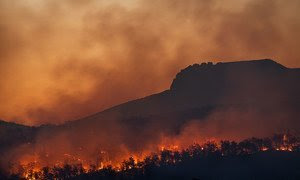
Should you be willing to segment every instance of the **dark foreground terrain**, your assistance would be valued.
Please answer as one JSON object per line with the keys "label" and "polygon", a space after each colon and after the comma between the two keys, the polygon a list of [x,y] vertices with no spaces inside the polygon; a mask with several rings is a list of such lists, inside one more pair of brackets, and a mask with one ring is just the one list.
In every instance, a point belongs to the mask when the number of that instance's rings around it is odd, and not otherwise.
{"label": "dark foreground terrain", "polygon": [[291,179],[295,180],[300,179],[300,169],[299,165],[300,159],[300,152],[262,152],[257,154],[225,157],[223,157],[217,154],[212,154],[206,157],[199,157],[187,158],[178,163],[170,164],[164,162],[160,162],[160,165],[149,165],[143,169],[137,169],[134,167],[121,172],[116,172],[109,169],[83,174],[76,177],[73,179],[200,179],[214,179],[218,180],[229,179]]}
{"label": "dark foreground terrain", "polygon": [[109,166],[99,169],[92,165],[89,170],[83,168],[81,164],[75,165],[69,165],[67,164],[63,167],[45,167],[38,171],[29,168],[25,169],[20,168],[18,173],[8,176],[2,174],[1,179],[20,179],[24,178],[31,179],[250,179],[288,179],[295,180],[300,179],[300,138],[289,134],[278,134],[270,138],[259,139],[255,138],[247,139],[238,143],[231,141],[222,141],[219,143],[211,142],[201,145],[195,144],[186,149],[180,151],[176,150],[163,150],[158,153],[147,157],[143,161],[138,161],[130,158],[122,163],[121,167],[113,167]]}
{"label": "dark foreground terrain", "polygon": [[[153,157],[145,160],[145,164],[135,164],[128,160],[121,171],[117,171],[109,167],[100,170],[96,170],[85,173],[81,166],[69,166],[67,165],[63,168],[52,169],[44,168],[40,174],[33,174],[27,179],[55,179],[124,179],[200,179],[222,180],[225,179],[271,179],[294,180],[300,180],[300,152],[289,152],[281,151],[279,152],[262,152],[250,155],[228,156],[224,157],[217,153],[212,153],[205,157],[200,157],[196,156],[192,157],[180,157],[181,161],[176,163],[165,162],[157,160]],[[0,177],[2,179],[26,179],[19,175],[13,175],[8,177],[3,174]],[[138,167],[143,165],[143,169]]]}

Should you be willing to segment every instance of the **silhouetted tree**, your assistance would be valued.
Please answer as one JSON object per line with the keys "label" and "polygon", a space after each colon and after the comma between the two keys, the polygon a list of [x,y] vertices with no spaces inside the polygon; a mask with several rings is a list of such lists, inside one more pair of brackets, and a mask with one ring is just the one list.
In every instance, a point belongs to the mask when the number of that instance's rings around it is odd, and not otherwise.
{"label": "silhouetted tree", "polygon": [[[123,162],[120,170],[116,170],[111,165],[98,170],[95,165],[86,173],[81,164],[75,165],[69,165],[67,164],[62,167],[45,167],[39,172],[33,171],[33,164],[29,164],[27,168],[20,168],[20,174],[10,175],[10,179],[20,179],[26,170],[27,178],[38,179],[118,179],[201,179],[223,179],[238,179],[258,179],[263,177],[263,179],[273,179],[283,175],[296,179],[300,179],[300,173],[298,165],[300,161],[300,139],[292,135],[286,136],[278,134],[270,138],[266,138],[262,139],[254,138],[247,139],[239,143],[232,141],[221,141],[220,147],[214,142],[208,142],[201,146],[198,144],[194,144],[181,151],[164,150],[159,153],[147,157],[142,161],[137,162],[131,157],[127,160]],[[279,151],[275,153],[277,147],[286,146],[293,149],[294,152],[287,151],[283,152]],[[0,179],[6,178],[0,173]]]}

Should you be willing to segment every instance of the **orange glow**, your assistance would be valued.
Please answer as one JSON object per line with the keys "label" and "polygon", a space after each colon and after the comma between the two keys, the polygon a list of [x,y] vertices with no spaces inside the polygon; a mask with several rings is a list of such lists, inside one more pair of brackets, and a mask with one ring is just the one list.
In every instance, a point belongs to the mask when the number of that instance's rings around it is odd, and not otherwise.
{"label": "orange glow", "polygon": [[[138,153],[126,153],[118,159],[113,160],[108,158],[107,155],[108,152],[104,151],[100,151],[99,157],[102,161],[95,164],[88,160],[78,156],[67,153],[63,154],[64,159],[55,161],[57,163],[51,164],[41,164],[42,160],[41,157],[36,154],[32,156],[28,155],[24,155],[21,160],[20,158],[19,165],[23,171],[22,176],[27,179],[35,179],[35,175],[37,176],[42,170],[42,168],[46,166],[51,167],[64,167],[65,164],[73,165],[80,164],[83,169],[85,173],[95,170],[100,170],[107,167],[111,166],[115,171],[121,171],[123,162],[129,160],[127,159],[132,158],[134,164],[137,165],[148,157],[154,154],[157,154],[159,159],[161,159],[161,152],[168,151],[172,153],[180,153],[190,147],[185,147],[177,145],[172,145],[170,144],[166,145],[160,144],[162,145],[158,145],[155,151],[148,150]],[[268,151],[272,149],[279,151],[287,151],[292,152],[295,146],[299,145],[299,142],[289,143],[289,135],[283,134],[281,141],[282,143],[278,144],[274,144],[270,147],[262,146],[258,151]],[[219,141],[209,141],[200,145],[196,144],[192,145],[199,148],[203,151],[209,150],[206,148],[209,148],[211,152],[212,150],[210,146],[213,145],[217,148],[212,151],[220,151],[223,157],[226,150],[222,148],[222,143]],[[20,173],[20,168],[15,167],[11,170],[15,173],[19,171]],[[170,161],[166,160],[170,163],[177,163],[174,159]],[[243,150],[246,152],[251,154],[252,152],[247,150]],[[126,168],[132,168],[130,165]],[[93,157],[96,159],[98,157]]]}
{"label": "orange glow", "polygon": [[182,68],[193,63],[200,63],[204,60],[219,61],[229,61],[243,59],[256,59],[264,57],[276,59],[280,63],[289,67],[296,67],[300,66],[298,49],[299,35],[298,7],[299,1],[283,1],[277,2],[255,0],[247,1],[234,0],[222,1],[198,1],[190,0],[173,2],[172,0],[158,1],[151,3],[147,0],[134,1],[130,0],[98,1],[60,1],[56,0],[30,1],[21,0],[16,2],[10,1],[0,1],[1,23],[0,40],[6,44],[0,46],[0,118],[9,121],[19,122],[24,124],[35,125],[50,123],[61,123],[83,117],[120,103],[164,90],[168,88],[175,74]]}

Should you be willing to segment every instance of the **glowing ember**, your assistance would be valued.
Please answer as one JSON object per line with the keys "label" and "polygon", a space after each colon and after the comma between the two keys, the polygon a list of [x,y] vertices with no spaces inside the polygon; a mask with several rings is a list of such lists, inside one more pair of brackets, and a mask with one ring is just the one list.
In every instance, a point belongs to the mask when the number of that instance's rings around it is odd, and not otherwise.
{"label": "glowing ember", "polygon": [[[100,151],[99,156],[103,158],[97,158],[101,161],[97,163],[93,163],[69,153],[64,153],[62,161],[56,161],[54,165],[49,164],[48,166],[48,171],[58,170],[59,168],[64,169],[68,168],[70,169],[75,168],[74,171],[78,171],[81,173],[86,173],[111,167],[114,171],[119,172],[125,170],[129,170],[134,167],[138,167],[142,168],[142,164],[150,158],[157,157],[158,161],[174,164],[181,161],[181,157],[186,153],[191,157],[196,152],[201,153],[204,155],[208,153],[219,152],[223,156],[229,155],[233,153],[238,154],[250,154],[258,152],[271,151],[273,150],[278,151],[287,151],[292,152],[294,148],[299,148],[300,142],[298,141],[291,141],[288,135],[287,134],[274,136],[275,138],[266,140],[265,141],[254,138],[245,140],[239,143],[224,141],[209,141],[201,145],[197,144],[183,148],[178,145],[161,145],[158,147],[156,152],[146,151],[142,153],[130,154],[126,155],[115,161],[109,160],[109,153],[105,151]],[[47,170],[41,163],[41,157],[35,154],[33,156],[27,155],[23,157],[22,161],[20,161],[19,166],[13,169],[12,173],[17,173],[26,179],[39,179]],[[50,157],[47,153],[46,157]]]}

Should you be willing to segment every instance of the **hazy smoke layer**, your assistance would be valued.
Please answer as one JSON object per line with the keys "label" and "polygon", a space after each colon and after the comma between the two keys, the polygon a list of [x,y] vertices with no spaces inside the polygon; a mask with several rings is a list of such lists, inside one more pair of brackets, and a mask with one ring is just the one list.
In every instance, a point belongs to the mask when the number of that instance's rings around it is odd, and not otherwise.
{"label": "hazy smoke layer", "polygon": [[135,124],[136,127],[130,127],[115,119],[107,119],[75,126],[47,129],[41,130],[33,143],[25,143],[10,149],[3,153],[3,157],[0,161],[0,170],[20,172],[19,165],[21,165],[25,168],[40,168],[46,166],[62,166],[66,163],[73,164],[81,164],[86,168],[91,168],[92,165],[98,168],[108,165],[112,165],[117,168],[122,162],[130,157],[141,160],[152,153],[155,153],[164,148],[176,150],[182,150],[196,143],[201,144],[211,140],[218,142],[221,140],[235,140],[237,141],[252,137],[267,137],[279,132],[285,132],[286,129],[299,131],[299,122],[293,120],[291,115],[296,113],[279,107],[264,108],[251,107],[238,109],[234,108],[220,109],[213,112],[206,119],[189,119],[182,125],[177,133],[172,133],[168,132],[172,126],[173,120],[164,119],[156,120],[152,123],[142,121],[144,125]]}
{"label": "hazy smoke layer", "polygon": [[201,60],[226,61],[242,59],[273,58],[279,62],[290,67],[300,67],[298,50],[300,38],[299,0],[284,1],[280,0],[241,0],[219,1],[195,0],[151,0],[104,0],[100,1],[92,0],[69,0],[65,1],[53,0],[40,1],[36,0],[22,0],[14,1],[0,0],[0,68],[0,117],[6,120],[19,122],[27,124],[58,123],[78,118],[128,100],[150,94],[168,88],[176,72],[187,65]]}

